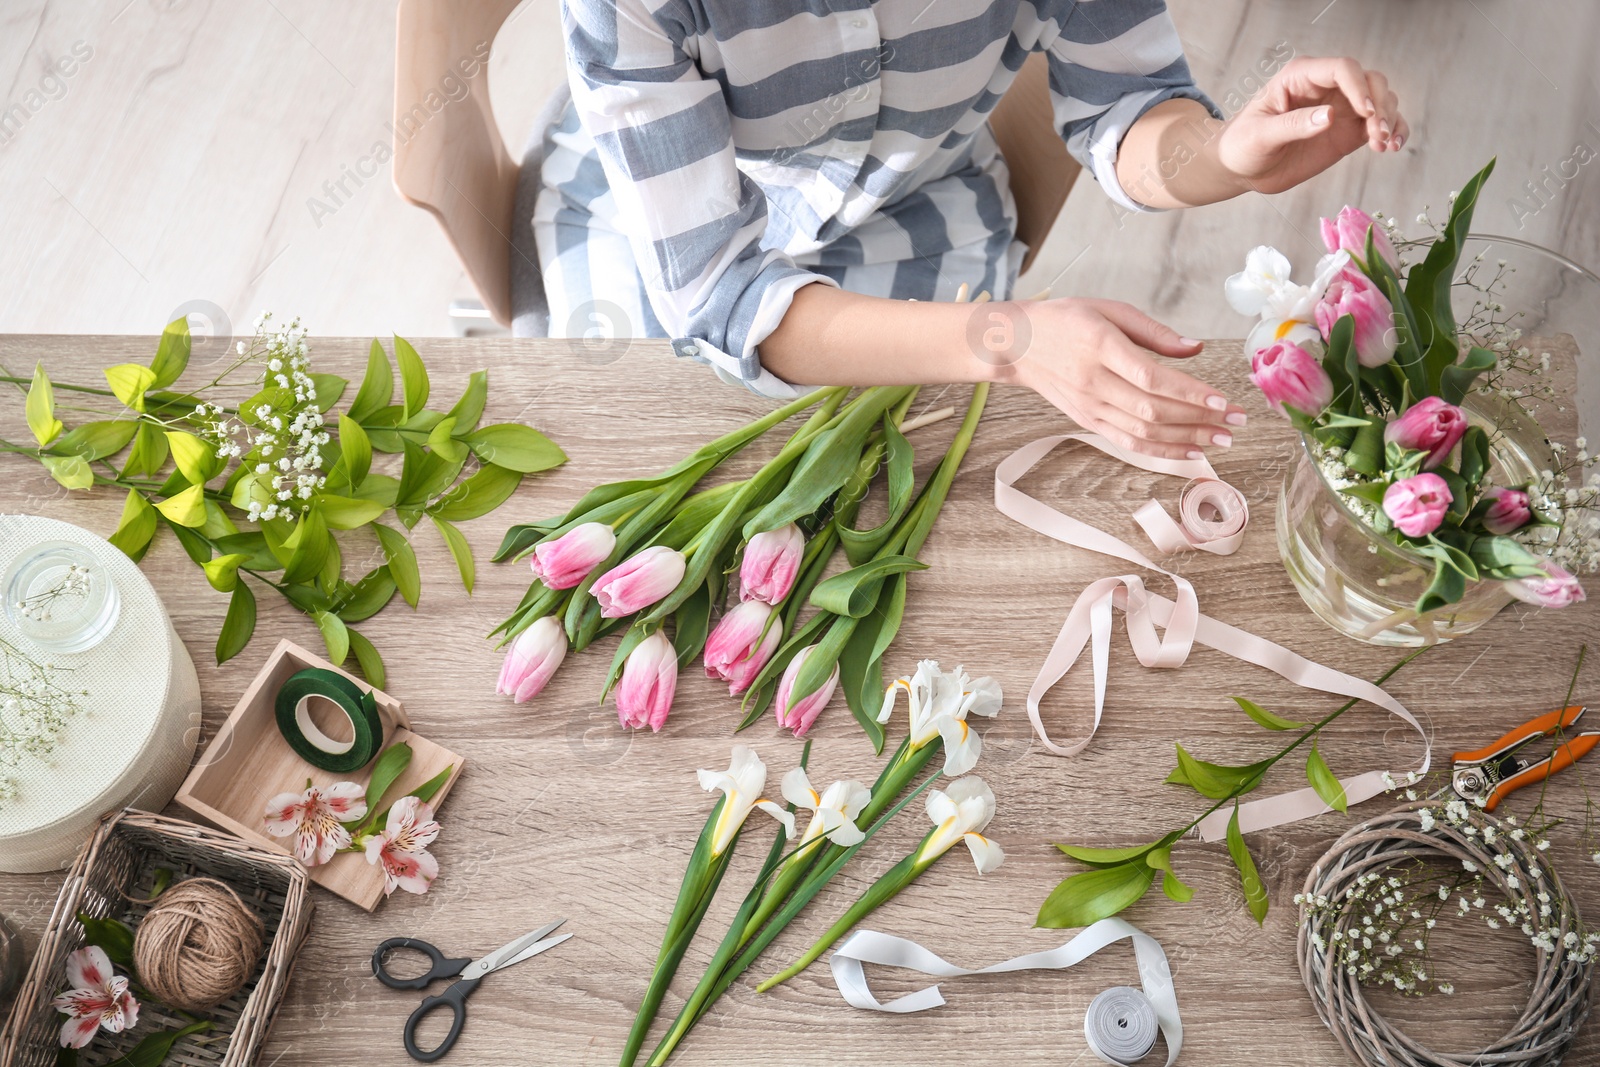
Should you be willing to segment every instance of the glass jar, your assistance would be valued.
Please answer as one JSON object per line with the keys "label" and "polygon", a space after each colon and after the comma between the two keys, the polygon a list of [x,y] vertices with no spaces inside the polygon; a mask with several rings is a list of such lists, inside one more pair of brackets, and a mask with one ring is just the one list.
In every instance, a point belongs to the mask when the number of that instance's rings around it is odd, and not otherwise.
{"label": "glass jar", "polygon": [[25,640],[43,650],[65,653],[83,652],[101,643],[115,626],[120,610],[120,598],[111,574],[85,546],[69,541],[46,541],[25,550],[13,561],[2,582],[6,615]]}

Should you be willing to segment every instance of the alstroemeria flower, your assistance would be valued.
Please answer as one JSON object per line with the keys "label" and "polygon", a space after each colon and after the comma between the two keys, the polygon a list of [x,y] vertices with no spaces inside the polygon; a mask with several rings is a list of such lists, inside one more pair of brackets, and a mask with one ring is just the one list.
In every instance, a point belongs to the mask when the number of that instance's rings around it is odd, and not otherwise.
{"label": "alstroemeria flower", "polygon": [[596,579],[591,589],[601,606],[601,615],[606,618],[621,618],[654,604],[674,591],[685,575],[687,563],[684,554],[665,545],[654,545],[636,554]]}
{"label": "alstroemeria flower", "polygon": [[515,703],[523,703],[542,690],[562,662],[568,650],[568,639],[559,619],[553,616],[546,616],[536,621],[515,639],[504,660],[497,684],[497,693],[512,696]]}
{"label": "alstroemeria flower", "polygon": [[341,824],[361,819],[368,811],[363,787],[347,780],[324,788],[311,785],[301,793],[287,792],[272,797],[265,806],[264,831],[275,837],[294,837],[292,853],[306,867],[326,864],[336,852],[352,843],[350,832]]}
{"label": "alstroemeria flower", "polygon": [[615,546],[615,533],[609,524],[598,522],[582,523],[556,539],[536,546],[530,564],[533,573],[547,588],[560,590],[576,587],[597,566],[609,557]]}
{"label": "alstroemeria flower", "polygon": [[926,866],[941,856],[958,842],[965,841],[980,874],[989,873],[1003,862],[1004,852],[998,844],[983,836],[981,832],[991,820],[995,811],[995,801],[991,790],[982,778],[974,775],[959,779],[943,791],[935,790],[930,793],[926,806],[927,814],[936,827],[918,850],[915,861],[918,866]]}
{"label": "alstroemeria flower", "polygon": [[68,1016],[60,1031],[59,1042],[62,1047],[82,1048],[89,1044],[99,1029],[117,1033],[136,1026],[140,1005],[129,989],[130,980],[125,976],[115,974],[108,956],[100,947],[90,945],[70,953],[66,963],[67,979],[72,988],[54,998],[51,1006]]}
{"label": "alstroemeria flower", "polygon": [[784,527],[755,534],[746,545],[740,569],[740,596],[742,600],[757,600],[776,605],[787,597],[797,577],[805,546],[803,534],[796,524],[790,523]]}
{"label": "alstroemeria flower", "polygon": [[1248,253],[1245,270],[1228,278],[1225,284],[1225,294],[1231,306],[1243,315],[1260,315],[1261,321],[1247,337],[1245,352],[1249,356],[1277,341],[1287,341],[1303,346],[1307,341],[1321,339],[1315,324],[1316,308],[1331,282],[1349,262],[1349,255],[1342,251],[1325,256],[1318,264],[1315,278],[1310,285],[1299,285],[1290,280],[1291,264],[1281,252],[1266,246],[1259,246]]}
{"label": "alstroemeria flower", "polygon": [[782,635],[782,627],[774,619],[772,606],[760,600],[746,600],[727,612],[707,639],[704,651],[704,665],[706,676],[728,682],[730,695],[738,695],[746,691],[778,648]]}
{"label": "alstroemeria flower", "polygon": [[619,720],[623,726],[635,729],[648,726],[657,733],[666,721],[671,709],[678,675],[678,661],[676,649],[664,634],[657,630],[635,647],[628,657],[615,690]]}
{"label": "alstroemeria flower", "polygon": [[804,768],[796,767],[785,775],[781,789],[783,798],[797,808],[813,811],[813,815],[800,839],[801,846],[824,836],[834,843],[846,847],[857,844],[864,839],[864,833],[856,824],[856,820],[871,799],[871,791],[856,780],[836,781],[820,794],[812,787]]}
{"label": "alstroemeria flower", "polygon": [[1002,700],[1001,688],[993,679],[986,677],[972,680],[960,666],[954,672],[943,672],[936,661],[922,660],[912,676],[898,679],[888,686],[878,722],[887,722],[893,712],[899,692],[905,691],[908,703],[910,747],[915,750],[942,736],[945,743],[945,774],[953,777],[970,771],[981,755],[982,741],[965,720],[970,713],[991,717],[998,713]]}
{"label": "alstroemeria flower", "polygon": [[382,865],[385,877],[385,895],[391,894],[397,888],[416,894],[426,893],[439,872],[438,860],[426,849],[437,837],[441,828],[435,820],[432,807],[415,796],[405,796],[390,808],[383,831],[365,838],[365,851],[368,862]]}
{"label": "alstroemeria flower", "polygon": [[840,669],[837,663],[826,681],[815,691],[798,700],[792,700],[793,690],[803,665],[819,646],[811,645],[799,651],[787,666],[780,680],[775,697],[776,718],[779,726],[792,730],[794,737],[804,737],[833,695],[838,684]]}
{"label": "alstroemeria flower", "polygon": [[766,784],[766,766],[749,746],[740,744],[733,747],[728,771],[718,772],[702,769],[698,771],[699,784],[707,792],[720,790],[724,795],[724,802],[716,822],[711,845],[713,856],[719,856],[725,851],[752,810],[759,808],[783,824],[786,836],[792,839],[795,831],[794,816],[777,804],[761,796]]}

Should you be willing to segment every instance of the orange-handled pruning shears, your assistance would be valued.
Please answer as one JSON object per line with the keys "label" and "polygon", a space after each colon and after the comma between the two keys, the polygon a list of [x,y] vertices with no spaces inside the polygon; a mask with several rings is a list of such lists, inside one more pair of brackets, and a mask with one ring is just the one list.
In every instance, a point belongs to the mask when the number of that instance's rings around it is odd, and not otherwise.
{"label": "orange-handled pruning shears", "polygon": [[[1485,811],[1493,811],[1499,802],[1517,789],[1541,781],[1571,765],[1600,743],[1600,731],[1569,733],[1586,711],[1586,707],[1574,705],[1539,716],[1517,727],[1486,747],[1474,751],[1454,753],[1450,788],[1464,801],[1476,803],[1481,797]],[[1537,742],[1553,737],[1560,737],[1552,749]]]}

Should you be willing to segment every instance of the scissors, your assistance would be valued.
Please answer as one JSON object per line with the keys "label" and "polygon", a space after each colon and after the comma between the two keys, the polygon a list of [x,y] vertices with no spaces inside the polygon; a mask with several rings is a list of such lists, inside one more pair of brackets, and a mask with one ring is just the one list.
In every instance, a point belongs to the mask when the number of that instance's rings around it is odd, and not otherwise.
{"label": "scissors", "polygon": [[[372,956],[373,975],[389,988],[421,990],[440,978],[460,977],[441,994],[425,997],[408,1018],[403,1031],[404,1048],[411,1057],[420,1062],[434,1062],[448,1053],[458,1039],[466,1021],[466,1001],[487,974],[524,961],[570,938],[570,933],[554,937],[546,937],[567,920],[558,919],[501,947],[477,960],[445,957],[437,947],[427,941],[405,937],[390,938],[378,945]],[[454,1017],[449,1032],[438,1046],[431,1050],[422,1050],[415,1042],[415,1031],[425,1016],[442,1007],[448,1007]],[[432,962],[425,973],[411,977],[397,977],[386,970],[386,956],[395,949],[407,949],[423,953]]]}
{"label": "scissors", "polygon": [[1577,725],[1587,708],[1574,705],[1539,716],[1519,726],[1482,749],[1454,754],[1450,785],[1434,794],[1435,798],[1449,791],[1470,804],[1482,799],[1484,810],[1491,811],[1511,792],[1547,778],[1571,765],[1591,751],[1600,741],[1600,731],[1567,732]]}

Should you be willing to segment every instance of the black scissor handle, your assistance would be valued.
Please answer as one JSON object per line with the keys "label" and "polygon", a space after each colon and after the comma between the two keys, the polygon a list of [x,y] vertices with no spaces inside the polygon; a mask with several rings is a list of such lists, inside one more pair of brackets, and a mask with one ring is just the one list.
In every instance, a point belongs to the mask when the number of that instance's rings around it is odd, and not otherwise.
{"label": "black scissor handle", "polygon": [[[473,961],[469,958],[447,958],[432,944],[423,940],[404,937],[395,937],[380,943],[374,951],[371,962],[374,977],[388,987],[398,989],[422,989],[435,980],[458,975]],[[387,971],[385,964],[387,954],[396,949],[406,949],[422,953],[430,959],[430,968],[422,974],[407,978],[396,977]]]}
{"label": "black scissor handle", "polygon": [[[407,1019],[403,1033],[403,1042],[408,1055],[420,1062],[434,1062],[448,1053],[458,1039],[466,1021],[466,1000],[481,979],[464,979],[453,984],[439,995],[426,997]],[[449,1031],[440,1043],[431,1050],[422,1050],[417,1044],[415,1038],[416,1029],[425,1017],[441,1007],[448,1007],[453,1017]]]}

